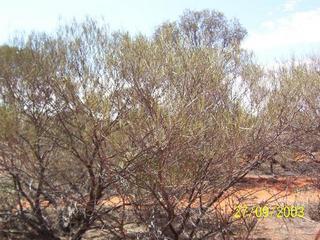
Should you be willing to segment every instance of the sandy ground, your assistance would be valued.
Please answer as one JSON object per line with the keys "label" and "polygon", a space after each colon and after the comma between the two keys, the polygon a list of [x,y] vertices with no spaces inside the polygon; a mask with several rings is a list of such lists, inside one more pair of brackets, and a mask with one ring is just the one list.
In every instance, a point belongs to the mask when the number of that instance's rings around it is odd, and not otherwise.
{"label": "sandy ground", "polygon": [[[311,203],[315,203],[319,201],[320,197],[320,190],[317,190],[312,186],[313,180],[307,177],[273,177],[269,175],[256,176],[254,175],[248,175],[237,187],[238,191],[235,197],[248,196],[247,205],[256,205],[267,201],[266,206],[275,206],[279,205],[292,206],[305,206],[305,216],[302,218],[280,218],[274,217],[260,218],[258,222],[257,226],[252,235],[252,239],[261,240],[265,239],[280,240],[310,240],[315,239],[316,234],[320,229],[320,223],[312,220],[308,214],[307,206]],[[114,197],[103,203],[107,205],[118,205],[121,201],[121,199]],[[221,205],[226,205],[230,204],[230,199],[221,202]]]}
{"label": "sandy ground", "polygon": [[[302,218],[276,218],[275,216],[263,218],[260,218],[255,229],[252,234],[252,239],[259,240],[313,240],[320,229],[320,222],[313,221],[309,216],[307,208],[310,204],[320,202],[320,189],[315,189],[313,186],[313,179],[306,177],[273,177],[269,175],[263,175],[259,176],[253,175],[247,175],[237,186],[237,192],[236,197],[247,195],[248,199],[245,203],[249,205],[256,205],[267,201],[266,206],[282,205],[297,206],[304,206],[306,215]],[[116,206],[121,205],[122,199],[117,197],[112,197],[112,198],[103,202],[102,204]],[[97,234],[99,235],[97,231],[87,234],[92,237]],[[220,203],[224,205],[230,204],[230,200],[226,201]],[[139,231],[136,226],[133,231]],[[49,204],[46,202],[41,203],[44,205]],[[93,239],[89,237],[88,239]]]}
{"label": "sandy ground", "polygon": [[275,178],[268,176],[249,176],[239,185],[242,189],[239,194],[243,194],[247,192],[253,193],[252,194],[251,204],[256,204],[272,198],[275,194],[277,197],[271,201],[270,205],[280,205],[280,204],[292,206],[305,206],[305,218],[278,218],[274,216],[265,218],[261,218],[258,222],[257,226],[252,235],[254,239],[290,240],[310,240],[315,239],[316,234],[320,229],[320,223],[310,219],[307,208],[310,203],[315,203],[319,201],[320,191],[313,188],[312,185],[312,179],[304,177],[283,177]]}
{"label": "sandy ground", "polygon": [[262,220],[258,222],[257,228],[255,230],[252,235],[255,238],[259,239],[266,238],[264,239],[281,240],[308,240],[315,239],[316,234],[320,228],[320,223],[311,220],[307,217],[302,219],[298,218],[290,219],[278,219],[275,217],[267,218]]}

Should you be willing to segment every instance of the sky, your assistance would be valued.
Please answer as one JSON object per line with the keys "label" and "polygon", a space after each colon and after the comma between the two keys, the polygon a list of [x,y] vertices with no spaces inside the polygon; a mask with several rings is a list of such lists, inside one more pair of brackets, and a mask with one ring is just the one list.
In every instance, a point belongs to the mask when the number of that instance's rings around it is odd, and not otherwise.
{"label": "sky", "polygon": [[128,31],[133,34],[142,33],[149,35],[153,33],[154,29],[163,22],[177,20],[185,9],[195,10],[212,9],[223,12],[228,19],[237,18],[248,31],[248,35],[243,43],[243,47],[255,53],[256,59],[262,63],[270,64],[294,57],[298,58],[320,53],[320,0],[314,0],[54,0],[0,0],[0,44],[8,43],[15,34],[23,32],[27,34],[32,31],[44,31],[49,32],[54,31],[61,21],[69,21],[75,18],[80,20],[87,16],[102,18],[109,26],[111,30],[119,30]]}

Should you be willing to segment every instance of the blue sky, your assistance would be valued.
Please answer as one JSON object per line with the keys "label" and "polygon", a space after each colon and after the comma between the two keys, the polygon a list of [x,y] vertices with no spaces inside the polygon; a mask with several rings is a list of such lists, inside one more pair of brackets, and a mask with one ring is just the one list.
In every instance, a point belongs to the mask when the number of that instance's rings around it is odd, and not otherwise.
{"label": "blue sky", "polygon": [[45,0],[1,0],[0,15],[0,45],[6,42],[18,31],[23,31],[27,33],[32,30],[53,31],[59,22],[59,18],[67,21],[73,18],[80,19],[86,16],[101,17],[108,23],[111,29],[127,30],[132,33],[141,32],[147,34],[151,34],[156,26],[167,20],[176,20],[185,9],[197,10],[206,9],[215,9],[221,11],[229,18],[238,18],[240,22],[248,31],[248,35],[243,45],[246,48],[254,51],[258,60],[264,63],[271,64],[276,60],[280,61],[292,56],[301,57],[313,53],[320,53],[320,0],[314,0],[159,0],[155,1],[149,0],[89,0],[57,0],[53,1]]}

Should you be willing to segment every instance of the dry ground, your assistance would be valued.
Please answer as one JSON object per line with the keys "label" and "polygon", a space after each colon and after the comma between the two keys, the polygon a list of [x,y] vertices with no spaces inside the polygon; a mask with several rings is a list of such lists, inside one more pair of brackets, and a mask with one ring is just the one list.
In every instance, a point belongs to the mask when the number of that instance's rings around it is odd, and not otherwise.
{"label": "dry ground", "polygon": [[313,179],[305,177],[281,177],[277,178],[268,176],[247,176],[240,185],[241,190],[239,194],[243,194],[249,191],[252,195],[251,204],[260,203],[273,197],[271,196],[277,196],[270,204],[280,205],[278,204],[304,206],[306,214],[304,218],[285,218],[269,217],[260,219],[255,230],[252,235],[254,239],[291,240],[308,240],[315,239],[315,235],[320,229],[320,223],[312,220],[308,213],[308,206],[312,203],[316,203],[319,201],[320,193],[319,189],[315,189],[313,186]]}
{"label": "dry ground", "polygon": [[[316,234],[320,229],[320,223],[311,219],[308,213],[308,207],[311,203],[315,203],[319,202],[320,196],[320,190],[314,187],[314,179],[309,177],[296,177],[292,176],[282,177],[276,177],[268,175],[248,175],[237,186],[237,192],[234,198],[246,195],[248,199],[246,202],[249,205],[256,205],[268,200],[267,206],[278,205],[301,206],[305,207],[305,218],[279,218],[275,217],[260,218],[258,222],[257,226],[252,235],[252,239],[269,240],[310,240],[315,239]],[[116,205],[120,203],[121,199],[114,197],[108,201],[105,201],[104,204]],[[132,226],[128,226],[128,231],[143,231],[143,227]],[[230,199],[220,202],[220,205],[224,207],[230,204]],[[95,233],[90,233],[89,236],[97,235]]]}

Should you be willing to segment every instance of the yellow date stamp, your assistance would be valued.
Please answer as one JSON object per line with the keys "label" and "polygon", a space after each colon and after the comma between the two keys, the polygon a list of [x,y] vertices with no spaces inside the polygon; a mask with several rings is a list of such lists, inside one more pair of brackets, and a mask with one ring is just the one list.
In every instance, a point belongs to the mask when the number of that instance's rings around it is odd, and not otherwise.
{"label": "yellow date stamp", "polygon": [[245,205],[238,205],[235,210],[233,217],[236,219],[244,218],[248,217],[265,218],[269,217],[284,218],[303,218],[305,214],[305,211],[304,206],[287,205],[281,206],[282,205],[268,206],[262,206],[258,205],[254,206],[250,206],[243,204]]}

